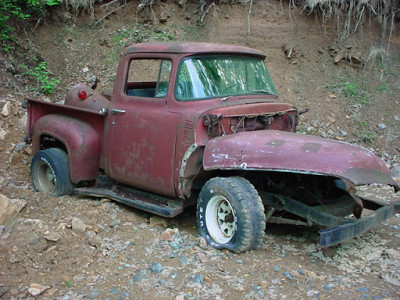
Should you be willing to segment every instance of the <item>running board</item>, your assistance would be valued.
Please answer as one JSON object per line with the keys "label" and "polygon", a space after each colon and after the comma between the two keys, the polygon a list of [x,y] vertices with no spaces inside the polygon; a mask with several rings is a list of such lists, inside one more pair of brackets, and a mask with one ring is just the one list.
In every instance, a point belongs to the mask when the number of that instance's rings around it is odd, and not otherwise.
{"label": "running board", "polygon": [[183,212],[184,206],[184,202],[180,200],[175,200],[137,190],[127,187],[118,185],[117,187],[112,189],[101,187],[91,187],[75,188],[73,193],[80,195],[98,197],[105,197],[135,208],[158,215],[163,217],[172,218]]}

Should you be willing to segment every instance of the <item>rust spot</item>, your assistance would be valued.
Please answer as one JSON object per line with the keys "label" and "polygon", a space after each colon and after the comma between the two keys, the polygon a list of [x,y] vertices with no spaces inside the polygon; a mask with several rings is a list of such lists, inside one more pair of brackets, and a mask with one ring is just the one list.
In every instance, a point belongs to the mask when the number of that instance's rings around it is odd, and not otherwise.
{"label": "rust spot", "polygon": [[274,146],[278,146],[278,147],[283,145],[284,143],[285,145],[285,141],[283,140],[275,140],[271,141],[265,144],[267,145]]}
{"label": "rust spot", "polygon": [[308,143],[304,144],[301,148],[304,152],[314,152],[314,153],[319,151],[322,145],[318,143]]}

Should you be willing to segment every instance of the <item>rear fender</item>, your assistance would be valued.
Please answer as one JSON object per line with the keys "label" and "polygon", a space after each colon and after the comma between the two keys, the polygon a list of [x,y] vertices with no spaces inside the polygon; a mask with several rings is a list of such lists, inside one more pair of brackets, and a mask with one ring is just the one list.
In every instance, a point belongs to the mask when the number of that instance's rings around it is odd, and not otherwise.
{"label": "rear fender", "polygon": [[44,135],[50,136],[64,144],[68,153],[71,181],[76,184],[81,181],[94,180],[97,176],[99,168],[100,153],[99,138],[97,133],[94,128],[87,123],[78,119],[66,116],[52,114],[41,117],[35,124],[33,132],[32,145],[33,152],[35,153],[41,150],[41,137]]}
{"label": "rear fender", "polygon": [[391,176],[390,172],[384,162],[374,155],[372,151],[358,146],[313,136],[296,134],[291,132],[268,130],[245,132],[214,138],[206,145],[204,153],[203,164],[205,170],[222,169],[239,169],[256,170],[279,171],[321,175],[332,176],[342,179],[345,184],[345,189],[349,190],[355,185],[373,184],[374,183],[392,185],[396,191],[400,189]]}

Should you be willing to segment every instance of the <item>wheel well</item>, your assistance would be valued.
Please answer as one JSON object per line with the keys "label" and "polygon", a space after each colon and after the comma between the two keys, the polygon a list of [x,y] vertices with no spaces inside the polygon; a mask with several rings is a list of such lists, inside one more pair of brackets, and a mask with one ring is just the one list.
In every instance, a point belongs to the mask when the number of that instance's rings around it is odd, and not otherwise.
{"label": "wheel well", "polygon": [[68,151],[65,145],[60,141],[51,136],[47,135],[42,135],[40,138],[40,150],[42,150],[50,148],[59,148],[66,152],[68,155]]}
{"label": "wheel well", "polygon": [[321,201],[328,203],[334,202],[340,196],[348,192],[340,187],[340,179],[331,176],[327,176],[289,172],[265,171],[224,170],[218,170],[206,171],[202,170],[198,175],[194,181],[192,187],[193,192],[200,190],[203,185],[210,179],[214,177],[222,177],[239,176],[245,178],[251,182],[257,190],[279,194],[291,197],[303,203],[311,205],[317,204]]}

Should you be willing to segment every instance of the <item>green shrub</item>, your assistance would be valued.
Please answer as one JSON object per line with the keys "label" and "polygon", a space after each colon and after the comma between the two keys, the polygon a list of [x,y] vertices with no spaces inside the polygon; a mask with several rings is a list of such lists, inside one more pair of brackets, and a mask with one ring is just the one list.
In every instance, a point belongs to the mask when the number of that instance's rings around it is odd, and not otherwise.
{"label": "green shrub", "polygon": [[37,81],[37,86],[35,87],[31,86],[30,89],[34,91],[38,91],[44,94],[49,94],[53,93],[58,83],[60,83],[60,80],[56,79],[50,77],[51,75],[47,68],[46,62],[43,61],[38,64],[34,69],[31,69],[24,65],[20,65],[20,68],[27,70],[22,74],[28,76]]}
{"label": "green shrub", "polygon": [[12,42],[15,42],[15,38],[13,37],[14,27],[10,25],[14,22],[22,22],[28,20],[33,16],[41,18],[45,15],[46,7],[60,4],[61,0],[0,0],[0,42],[2,50],[7,53],[11,51],[12,47]]}

